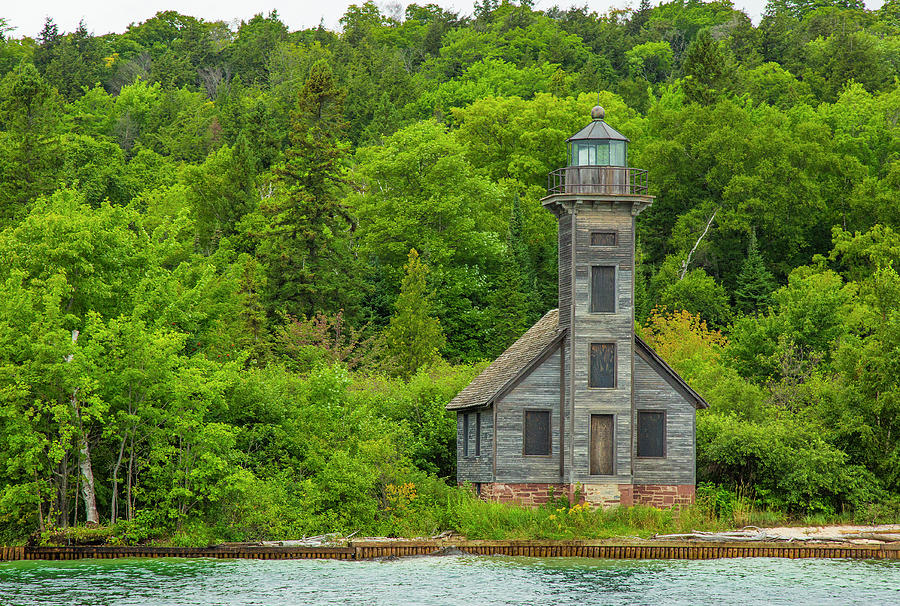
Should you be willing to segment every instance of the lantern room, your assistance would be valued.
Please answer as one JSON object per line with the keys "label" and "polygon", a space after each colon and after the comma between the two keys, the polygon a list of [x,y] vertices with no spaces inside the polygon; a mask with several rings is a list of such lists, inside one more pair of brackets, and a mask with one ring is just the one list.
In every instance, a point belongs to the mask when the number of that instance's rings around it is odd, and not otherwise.
{"label": "lantern room", "polygon": [[568,161],[567,166],[551,172],[548,176],[548,190],[550,194],[587,194],[620,196],[625,195],[647,195],[647,170],[628,168],[628,147],[629,139],[604,122],[605,111],[601,106],[595,106],[591,111],[592,122],[566,140]]}
{"label": "lantern room", "polygon": [[627,146],[629,139],[604,122],[605,111],[601,106],[596,106],[591,110],[592,122],[567,140],[569,166],[627,166]]}

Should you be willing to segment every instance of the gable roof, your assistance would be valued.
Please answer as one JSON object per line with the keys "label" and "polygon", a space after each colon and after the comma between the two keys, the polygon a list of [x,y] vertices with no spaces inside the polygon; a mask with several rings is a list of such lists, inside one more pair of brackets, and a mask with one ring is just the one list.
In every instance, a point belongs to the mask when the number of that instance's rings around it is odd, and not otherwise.
{"label": "gable roof", "polygon": [[[459,410],[484,407],[506,393],[557,348],[566,331],[558,326],[558,308],[548,312],[485,369],[454,398],[446,406],[446,410]],[[708,403],[681,378],[645,341],[634,334],[634,354],[640,356],[658,372],[660,376],[697,409],[709,408]]]}
{"label": "gable roof", "polygon": [[507,390],[557,346],[565,332],[558,327],[558,308],[548,312],[508,348],[452,400],[446,406],[446,410],[456,410],[486,406]]}
{"label": "gable roof", "polygon": [[705,409],[709,407],[709,404],[687,384],[681,376],[673,369],[641,338],[637,335],[634,336],[635,348],[635,353],[638,355],[654,368],[667,383],[677,391],[690,403],[697,409]]}

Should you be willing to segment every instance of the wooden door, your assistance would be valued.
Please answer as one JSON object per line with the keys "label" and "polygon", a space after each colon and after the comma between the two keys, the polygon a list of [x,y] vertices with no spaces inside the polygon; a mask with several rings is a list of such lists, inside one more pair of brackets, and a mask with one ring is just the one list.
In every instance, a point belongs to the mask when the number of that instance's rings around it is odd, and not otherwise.
{"label": "wooden door", "polygon": [[610,414],[592,414],[591,419],[590,464],[590,475],[614,475],[614,416]]}

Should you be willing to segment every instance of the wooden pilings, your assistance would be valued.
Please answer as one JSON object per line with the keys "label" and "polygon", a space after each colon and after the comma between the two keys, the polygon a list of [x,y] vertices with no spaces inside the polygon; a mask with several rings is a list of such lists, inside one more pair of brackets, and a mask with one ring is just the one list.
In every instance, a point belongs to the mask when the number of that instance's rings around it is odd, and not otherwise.
{"label": "wooden pilings", "polygon": [[704,559],[754,557],[801,558],[900,559],[900,544],[869,545],[801,544],[779,543],[699,543],[580,541],[471,541],[427,540],[415,541],[397,540],[393,541],[350,541],[346,547],[288,547],[218,546],[194,548],[139,546],[38,546],[0,547],[0,561],[21,560],[54,560],[179,557],[233,559],[320,559],[363,560],[376,558],[424,556],[452,547],[474,555],[486,555],[612,559]]}

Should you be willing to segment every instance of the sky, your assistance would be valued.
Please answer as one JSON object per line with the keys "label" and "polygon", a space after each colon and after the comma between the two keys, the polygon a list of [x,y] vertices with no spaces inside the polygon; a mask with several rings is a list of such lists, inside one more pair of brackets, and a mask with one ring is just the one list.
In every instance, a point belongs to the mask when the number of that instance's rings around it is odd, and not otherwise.
{"label": "sky", "polygon": [[[258,13],[267,13],[274,9],[291,31],[317,26],[322,20],[328,29],[338,30],[338,20],[350,4],[362,4],[365,0],[145,0],[138,2],[127,0],[40,0],[33,2],[18,0],[1,0],[0,14],[14,30],[9,35],[13,37],[37,36],[47,16],[52,17],[62,32],[72,32],[83,18],[91,34],[122,33],[131,22],[137,23],[151,17],[158,11],[171,10],[210,21],[222,20],[236,25]],[[556,5],[563,7],[587,5],[593,11],[604,13],[610,8],[621,8],[637,5],[640,0],[536,0],[534,4],[537,9],[546,9]],[[418,0],[419,5],[434,3],[465,15],[472,15],[474,3],[470,0]],[[743,10],[757,23],[767,0],[734,0],[735,7]],[[404,6],[409,3],[402,0],[376,0],[383,10],[391,4]],[[879,8],[883,0],[866,0],[867,8],[874,9]],[[652,0],[653,5],[660,0]]]}

